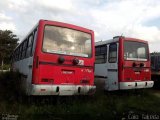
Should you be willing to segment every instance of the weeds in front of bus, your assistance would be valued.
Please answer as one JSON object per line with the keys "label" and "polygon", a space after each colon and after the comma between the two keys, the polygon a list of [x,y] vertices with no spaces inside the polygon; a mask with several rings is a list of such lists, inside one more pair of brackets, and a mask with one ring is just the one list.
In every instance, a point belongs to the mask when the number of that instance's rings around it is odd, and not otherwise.
{"label": "weeds in front of bus", "polygon": [[24,104],[34,104],[38,105],[47,104],[64,104],[68,102],[70,102],[70,103],[75,100],[82,100],[86,99],[89,100],[89,97],[85,96],[73,96],[69,97],[65,96],[61,97],[57,96],[27,96],[22,92],[20,88],[21,74],[19,72],[15,72],[12,71],[8,72],[0,73],[0,100],[3,100],[9,102],[16,102],[14,101]]}
{"label": "weeds in front of bus", "polygon": [[11,71],[11,72],[0,73],[0,89],[1,93],[0,91],[1,96],[0,99],[4,99],[8,101],[11,101],[16,99],[16,98],[19,94],[19,90],[18,86],[20,85],[18,83],[19,79],[19,75],[20,75],[17,71],[16,73]]}
{"label": "weeds in front of bus", "polygon": [[[118,119],[128,114],[128,110],[129,111],[133,113],[149,113],[153,112],[160,113],[160,108],[156,106],[160,106],[160,92],[156,91],[156,96],[154,93],[155,91],[151,89],[140,90],[136,91],[124,91],[110,92],[104,93],[103,89],[102,88],[103,84],[99,86],[97,86],[97,91],[95,92],[97,93],[92,96],[83,96],[61,97],[54,97],[46,96],[40,97],[25,97],[18,93],[19,89],[17,82],[20,77],[19,73],[8,72],[1,74],[0,75],[0,113],[14,114],[18,114],[21,120],[22,119],[31,119],[29,120],[36,119],[72,119],[102,119]],[[28,102],[28,98],[31,100]]]}

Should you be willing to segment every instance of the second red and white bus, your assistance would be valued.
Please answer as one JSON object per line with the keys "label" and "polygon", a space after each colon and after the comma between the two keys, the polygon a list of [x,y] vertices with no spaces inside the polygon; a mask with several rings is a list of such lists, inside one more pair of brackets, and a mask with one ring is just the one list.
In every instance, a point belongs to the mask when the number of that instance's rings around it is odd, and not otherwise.
{"label": "second red and white bus", "polygon": [[148,42],[146,41],[133,38],[129,38],[120,36],[117,36],[110,40],[96,42],[95,49],[96,60],[95,69],[95,76],[100,80],[106,81],[105,82],[105,87],[104,85],[105,90],[111,91],[116,90],[136,89],[141,88],[149,88],[153,87],[154,82],[151,79],[151,69]]}
{"label": "second red and white bus", "polygon": [[22,87],[24,92],[28,95],[89,95],[94,93],[96,88],[94,84],[94,68],[95,56],[94,49],[95,51],[94,44],[94,32],[91,30],[85,28],[70,24],[53,21],[44,20],[40,20],[37,25],[33,28],[25,38],[17,47],[14,51],[12,55],[12,62],[13,70],[18,70],[22,74],[21,78]]}

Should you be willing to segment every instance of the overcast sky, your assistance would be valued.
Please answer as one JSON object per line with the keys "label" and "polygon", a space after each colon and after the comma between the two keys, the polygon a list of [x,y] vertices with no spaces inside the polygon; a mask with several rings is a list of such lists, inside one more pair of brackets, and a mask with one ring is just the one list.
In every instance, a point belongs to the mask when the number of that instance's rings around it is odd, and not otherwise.
{"label": "overcast sky", "polygon": [[23,38],[38,21],[40,19],[44,19],[57,21],[69,23],[88,28],[94,30],[95,34],[95,41],[111,39],[113,36],[122,35],[128,37],[132,37],[142,39],[149,41],[150,47],[150,52],[156,51],[160,51],[160,0],[0,0],[0,29],[4,30],[6,29],[13,30],[14,33],[18,35],[19,38]]}

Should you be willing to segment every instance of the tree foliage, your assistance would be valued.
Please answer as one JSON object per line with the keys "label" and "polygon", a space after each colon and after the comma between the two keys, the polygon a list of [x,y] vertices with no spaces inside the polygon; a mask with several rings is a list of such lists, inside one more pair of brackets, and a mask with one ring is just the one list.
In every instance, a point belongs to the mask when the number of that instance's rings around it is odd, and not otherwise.
{"label": "tree foliage", "polygon": [[10,58],[11,54],[17,45],[18,43],[19,38],[18,40],[17,35],[13,34],[13,32],[9,30],[0,30],[0,61],[1,63],[3,59],[4,63],[4,64],[8,64],[10,62]]}

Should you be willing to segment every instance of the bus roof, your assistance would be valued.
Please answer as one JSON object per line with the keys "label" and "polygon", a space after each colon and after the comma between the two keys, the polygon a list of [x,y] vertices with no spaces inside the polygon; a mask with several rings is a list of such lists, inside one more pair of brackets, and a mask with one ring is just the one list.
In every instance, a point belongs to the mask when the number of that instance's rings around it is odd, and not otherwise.
{"label": "bus roof", "polygon": [[147,41],[135,38],[126,37],[122,36],[115,36],[117,37],[113,37],[113,39],[111,39],[103,41],[99,41],[95,43],[95,46],[97,46],[111,43],[116,42],[118,42],[120,37],[124,38],[125,40],[138,42],[149,43]]}
{"label": "bus roof", "polygon": [[80,26],[78,26],[73,24],[61,22],[49,20],[45,20],[41,19],[40,21],[39,19],[39,25],[42,21],[45,25],[46,24],[58,26],[62,26],[67,27],[65,26],[77,29],[78,28],[83,30],[84,32],[86,29],[87,33],[88,31],[92,31],[92,32],[94,31]]}
{"label": "bus roof", "polygon": [[117,38],[112,38],[114,39],[111,39],[103,41],[99,41],[95,43],[95,47],[96,46],[107,44],[111,43],[116,42],[120,39]]}
{"label": "bus roof", "polygon": [[154,52],[149,54],[152,56],[160,56],[160,52]]}

